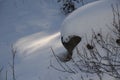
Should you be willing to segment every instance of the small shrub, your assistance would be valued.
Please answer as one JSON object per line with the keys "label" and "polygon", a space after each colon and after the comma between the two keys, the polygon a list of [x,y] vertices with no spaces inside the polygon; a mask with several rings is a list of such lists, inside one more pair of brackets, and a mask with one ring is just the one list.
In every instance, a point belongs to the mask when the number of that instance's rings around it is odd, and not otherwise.
{"label": "small shrub", "polygon": [[83,0],[58,0],[58,3],[62,3],[62,5],[60,9],[61,9],[62,13],[66,15],[72,12],[76,9],[75,3],[79,3],[82,2],[82,5],[83,3],[84,5]]}

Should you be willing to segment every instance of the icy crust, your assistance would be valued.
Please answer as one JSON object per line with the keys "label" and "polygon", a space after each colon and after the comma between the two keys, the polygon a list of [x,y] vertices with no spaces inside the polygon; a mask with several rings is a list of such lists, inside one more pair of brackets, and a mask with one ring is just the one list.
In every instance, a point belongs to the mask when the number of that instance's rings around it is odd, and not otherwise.
{"label": "icy crust", "polygon": [[110,27],[112,23],[113,18],[112,9],[111,5],[113,4],[114,5],[120,0],[98,0],[100,1],[96,1],[88,4],[76,10],[72,13],[64,20],[62,25],[61,36],[63,37],[63,41],[67,42],[68,40],[69,42],[69,36],[74,35],[76,35],[82,37],[83,42],[85,38],[86,35],[88,38],[92,36],[93,31],[98,32],[101,30],[102,32],[107,33],[108,33],[108,26]]}

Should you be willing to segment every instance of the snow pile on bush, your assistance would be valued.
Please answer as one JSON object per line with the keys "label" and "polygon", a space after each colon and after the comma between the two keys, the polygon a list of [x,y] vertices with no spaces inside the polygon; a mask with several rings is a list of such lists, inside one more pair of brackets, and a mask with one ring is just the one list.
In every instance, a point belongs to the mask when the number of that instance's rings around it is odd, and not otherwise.
{"label": "snow pile on bush", "polygon": [[86,36],[90,38],[92,33],[93,33],[93,29],[96,32],[100,31],[100,28],[104,33],[108,32],[108,27],[106,26],[110,26],[112,22],[113,18],[112,9],[111,5],[113,4],[113,5],[119,2],[119,0],[98,0],[100,1],[96,1],[88,4],[82,7],[81,7],[68,16],[64,21],[62,25],[61,36],[62,36],[64,41],[66,42],[66,40],[69,41],[68,38],[68,36],[73,35],[77,35],[81,37],[82,37],[82,41],[84,41],[86,38]]}
{"label": "snow pile on bush", "polygon": [[[73,62],[78,68],[85,68],[83,67],[78,66],[81,65],[79,58],[77,61],[78,55],[79,57],[83,57],[83,61],[84,60],[86,60],[86,63],[84,63],[83,64],[82,66],[91,60],[94,62],[95,62],[94,59],[93,59],[90,57],[92,53],[94,54],[93,50],[92,49],[94,48],[90,48],[87,52],[87,50],[82,50],[86,48],[83,47],[84,44],[86,47],[87,40],[89,43],[92,38],[93,40],[93,33],[101,33],[97,35],[100,36],[102,32],[103,39],[99,39],[101,40],[105,39],[106,35],[113,32],[114,31],[110,31],[116,26],[113,25],[115,16],[113,15],[117,14],[118,16],[117,11],[114,11],[113,13],[113,6],[119,5],[120,1],[118,0],[100,0],[86,5],[76,10],[67,17],[64,21],[62,25],[61,36],[64,42],[69,43],[70,39],[71,39],[70,37],[74,35],[81,37],[82,40],[81,41],[78,46],[80,53],[80,54],[77,54],[77,59],[76,56],[76,55],[73,55],[73,58],[74,59],[67,63],[71,63]],[[88,70],[86,70],[86,74],[78,72],[77,74],[77,68],[76,70],[71,68],[69,68],[76,72],[71,78],[70,76],[68,80],[96,80],[107,80],[105,79],[114,80],[118,80],[114,78],[117,76],[118,78],[119,72],[118,70],[118,75],[112,73],[111,69],[107,69],[108,68],[112,66],[116,68],[117,67],[112,64],[111,65],[108,63],[113,61],[111,61],[112,60],[110,56],[104,56],[110,52],[106,50],[108,50],[108,48],[110,51],[114,49],[110,49],[107,47],[103,47],[105,46],[103,45],[102,49],[98,41],[97,47],[96,47],[96,43],[95,45],[93,41],[93,43],[100,54],[103,57],[107,57],[106,58],[106,59],[101,58],[100,62],[101,64],[105,64],[109,65],[110,66],[109,67],[98,65],[98,67],[100,67],[99,71],[101,69],[106,69],[103,73],[102,76],[100,75],[102,78],[102,79],[99,78],[99,72],[96,72],[96,74],[87,74],[89,73],[89,69],[91,70],[95,70],[89,68],[96,68],[95,66],[89,67],[92,65],[94,64],[94,63],[92,64],[92,61],[91,62],[91,64],[89,63],[85,66],[86,68],[88,65]],[[118,18],[118,27],[119,25],[119,15]],[[77,49],[76,52],[74,49],[74,54],[76,53]],[[120,7],[118,6],[117,6],[119,10]],[[109,57],[110,59],[111,60],[107,59],[107,58]],[[109,73],[109,70],[111,71],[111,73]],[[84,55],[85,52],[87,54],[85,55]],[[75,59],[77,62],[74,62]],[[97,61],[95,64],[97,65]],[[118,62],[114,62],[112,63],[116,63]],[[105,42],[104,44],[107,45]],[[81,53],[83,53],[83,54],[82,56]],[[89,47],[91,47],[90,44]],[[92,56],[93,58],[95,57],[93,56]],[[66,65],[68,66],[70,64]],[[88,49],[88,44],[87,47]],[[113,53],[114,55],[114,50]],[[89,59],[84,59],[87,58]],[[110,45],[109,47],[111,47]],[[78,51],[77,53],[79,53]],[[111,56],[113,56],[112,54]],[[82,61],[81,59],[81,63]],[[82,69],[84,70],[86,69]],[[116,71],[112,71],[114,72]],[[97,73],[97,77],[96,75]],[[110,38],[109,39],[110,41]],[[115,40],[114,41],[115,43]],[[92,44],[92,41],[91,42]],[[95,55],[96,57],[96,54]],[[104,61],[101,61],[102,60]]]}

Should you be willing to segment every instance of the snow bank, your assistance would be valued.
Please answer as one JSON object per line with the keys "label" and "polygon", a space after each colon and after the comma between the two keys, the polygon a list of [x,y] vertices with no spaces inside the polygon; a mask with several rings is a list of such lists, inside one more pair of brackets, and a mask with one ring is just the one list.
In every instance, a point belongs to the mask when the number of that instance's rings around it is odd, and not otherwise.
{"label": "snow bank", "polygon": [[118,0],[98,0],[100,1],[96,1],[88,4],[76,10],[67,17],[64,21],[62,25],[61,34],[62,37],[63,35],[63,39],[64,41],[68,40],[68,38],[67,40],[68,36],[73,35],[77,35],[81,37],[82,37],[82,41],[85,41],[85,38],[86,36],[90,38],[93,32],[91,31],[94,30],[96,32],[100,31],[100,28],[104,33],[108,32],[108,27],[106,26],[111,26],[111,25],[113,18],[112,9],[111,5],[113,4],[114,5],[120,1]]}
{"label": "snow bank", "polygon": [[[120,0],[98,0],[100,1],[96,1],[92,3],[90,3],[76,10],[72,13],[66,18],[61,26],[62,26],[61,32],[61,36],[65,42],[68,42],[69,40],[69,36],[74,35],[80,36],[82,39],[82,40],[79,45],[78,48],[80,47],[81,50],[81,44],[84,44],[86,41],[86,37],[87,35],[87,39],[91,39],[93,32],[93,31],[98,32],[102,31],[102,34],[105,35],[111,32],[108,27],[112,27],[113,18],[113,14],[111,5],[112,5],[116,6],[115,5],[120,3]],[[97,76],[98,75],[93,74],[89,74],[87,75],[83,73],[76,73],[78,74],[74,74],[69,77],[68,80],[99,80]],[[116,80],[116,79],[106,74],[105,74],[102,76],[103,80]],[[73,55],[73,58],[76,59],[75,55]],[[83,79],[80,77],[83,76]],[[103,53],[102,51],[101,49],[101,53]],[[83,51],[79,52],[82,53],[82,52]],[[74,52],[75,54],[75,51]]]}
{"label": "snow bank", "polygon": [[[17,80],[59,80],[59,77],[69,77],[67,76],[71,74],[68,74],[57,71],[54,69],[50,67],[50,60],[52,59],[54,65],[58,67],[58,65],[54,58],[50,49],[50,45],[51,47],[52,45],[55,52],[60,53],[64,50],[61,46],[62,46],[60,42],[60,33],[58,32],[60,28],[59,26],[64,18],[60,13],[59,10],[58,5],[55,0],[0,0],[0,52],[1,50],[0,57],[0,64],[4,65],[6,62],[6,66],[9,67],[9,63],[11,59],[11,53],[10,55],[11,50],[10,46],[15,43],[15,48],[17,48],[18,52],[19,53],[23,53],[18,55],[17,56],[17,60],[15,64],[16,76]],[[81,35],[85,32],[86,34],[88,30],[92,30],[87,28],[89,28],[88,26],[92,26],[97,25],[97,19],[102,17],[97,15],[104,15],[104,10],[101,10],[105,8],[105,13],[105,14],[112,13],[111,8],[108,8],[108,4],[106,8],[105,6],[107,2],[113,3],[112,2],[112,0],[102,0],[84,6],[80,8],[67,17],[63,24],[62,34],[63,36],[67,36],[72,34],[76,34]],[[77,24],[79,20],[80,20],[81,24]],[[93,0],[85,0],[88,1],[95,1]],[[93,21],[96,24],[92,25]],[[7,74],[9,75],[12,73],[10,72]],[[97,7],[96,8],[97,5],[102,5]],[[111,15],[105,15],[108,17]],[[79,25],[83,25],[80,28]],[[8,67],[7,70],[11,70]],[[16,43],[14,41],[18,40]],[[99,17],[95,17],[96,15]],[[100,20],[103,21],[103,19]],[[79,13],[80,10],[80,15]],[[86,23],[83,22],[85,21]],[[6,68],[5,66],[4,69]],[[78,75],[73,75],[76,76]]]}

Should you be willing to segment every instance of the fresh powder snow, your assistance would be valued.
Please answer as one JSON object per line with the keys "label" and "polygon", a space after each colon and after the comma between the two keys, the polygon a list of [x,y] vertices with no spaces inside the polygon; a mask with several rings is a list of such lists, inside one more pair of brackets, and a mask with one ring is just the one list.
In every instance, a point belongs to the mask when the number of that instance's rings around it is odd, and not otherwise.
{"label": "fresh powder snow", "polygon": [[108,34],[108,26],[110,27],[112,25],[113,17],[112,6],[110,5],[115,5],[120,1],[116,0],[100,0],[93,2],[88,4],[88,5],[83,6],[76,10],[65,19],[62,25],[61,33],[61,37],[62,36],[64,41],[66,42],[69,41],[68,38],[68,36],[73,35],[77,35],[81,37],[83,42],[84,40],[85,42],[86,36],[89,38],[92,36],[93,32],[93,31],[98,32],[101,30],[103,30],[101,31],[105,33],[107,32]]}
{"label": "fresh powder snow", "polygon": [[[12,56],[11,51],[12,45],[14,45],[13,47],[17,52],[15,60],[15,70],[16,80],[61,80],[59,79],[66,80],[71,80],[72,78],[76,80],[79,80],[80,75],[86,76],[83,73],[73,74],[65,72],[61,72],[54,69],[50,66],[51,64],[58,68],[62,69],[61,68],[58,63],[54,57],[52,53],[51,48],[51,46],[56,54],[61,54],[65,52],[65,48],[62,45],[60,39],[60,34],[65,37],[63,38],[65,39],[70,35],[78,35],[82,37],[83,37],[86,33],[89,37],[91,33],[91,28],[93,28],[96,30],[100,30],[97,28],[103,28],[106,26],[104,25],[109,25],[112,21],[112,15],[111,4],[115,2],[115,3],[120,0],[117,0],[85,0],[85,5],[76,10],[65,18],[65,16],[61,14],[58,3],[54,0],[0,0],[0,52],[1,50],[0,57],[0,67],[3,66],[3,71],[1,75],[0,73],[0,80],[4,80],[5,78],[5,71],[8,71],[8,80],[12,80],[11,70],[10,65],[12,60]],[[94,75],[90,75],[90,77],[96,78],[96,76]],[[60,28],[62,27],[61,34],[60,32]],[[93,3],[88,3],[91,2]]]}
{"label": "fresh powder snow", "polygon": [[[80,55],[81,53],[85,54],[81,51],[83,50],[83,46],[85,46],[87,42],[88,41],[92,39],[93,33],[93,32],[98,33],[102,32],[102,33],[104,37],[108,34],[112,32],[110,29],[112,29],[113,17],[112,6],[116,6],[116,4],[120,5],[120,1],[118,0],[97,0],[99,1],[95,1],[79,8],[72,13],[66,18],[65,19],[62,24],[61,27],[62,27],[61,32],[61,36],[64,42],[69,42],[71,38],[70,37],[74,35],[77,36],[81,37],[82,39],[80,43],[79,43],[77,47],[78,47],[81,52],[80,51]],[[73,74],[73,76],[70,76],[68,80],[80,80],[78,79],[85,80],[99,80],[99,79],[94,73],[93,75],[89,74],[89,77],[88,77],[82,73],[76,73],[78,74]],[[110,76],[105,74],[106,75],[102,76],[103,80],[109,79],[110,80],[116,80],[116,79]],[[75,60],[75,53],[76,53],[74,49],[73,54],[73,56],[72,56]],[[83,75],[84,76],[83,79],[82,79],[80,75]],[[104,54],[104,51],[103,53],[101,49],[101,53]],[[69,54],[68,52],[67,54]],[[120,9],[120,6],[119,7]]]}

